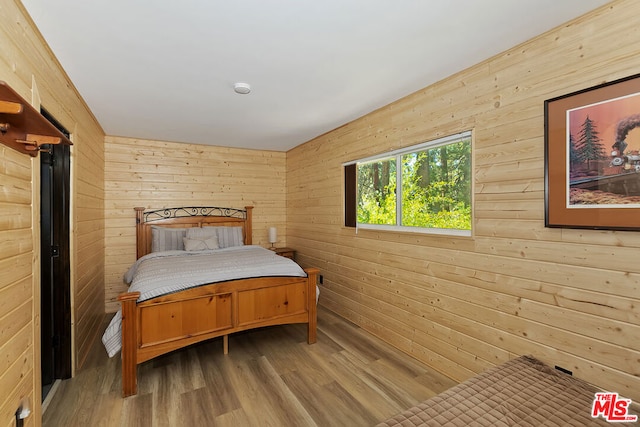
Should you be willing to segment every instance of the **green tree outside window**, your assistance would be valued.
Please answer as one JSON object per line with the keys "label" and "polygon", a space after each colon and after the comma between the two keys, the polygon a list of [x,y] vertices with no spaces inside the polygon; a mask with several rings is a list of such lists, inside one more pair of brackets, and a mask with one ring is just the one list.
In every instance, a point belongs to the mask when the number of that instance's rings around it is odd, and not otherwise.
{"label": "green tree outside window", "polygon": [[[410,227],[426,229],[442,229],[471,230],[471,142],[470,133],[465,133],[459,138],[443,143],[424,144],[414,151],[405,150],[395,155],[357,163],[357,220],[359,224]],[[401,176],[396,176],[399,169]]]}

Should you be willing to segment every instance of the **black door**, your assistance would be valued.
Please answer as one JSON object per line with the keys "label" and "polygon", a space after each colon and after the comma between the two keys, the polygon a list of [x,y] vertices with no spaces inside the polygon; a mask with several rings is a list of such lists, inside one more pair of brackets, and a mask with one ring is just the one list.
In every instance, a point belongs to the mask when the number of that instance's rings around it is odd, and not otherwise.
{"label": "black door", "polygon": [[[41,333],[41,363],[43,399],[51,386],[56,379],[71,378],[71,316],[70,291],[69,211],[70,169],[70,150],[68,145],[45,145],[40,153],[41,185]],[[61,130],[68,135],[66,131],[43,110],[43,115]]]}

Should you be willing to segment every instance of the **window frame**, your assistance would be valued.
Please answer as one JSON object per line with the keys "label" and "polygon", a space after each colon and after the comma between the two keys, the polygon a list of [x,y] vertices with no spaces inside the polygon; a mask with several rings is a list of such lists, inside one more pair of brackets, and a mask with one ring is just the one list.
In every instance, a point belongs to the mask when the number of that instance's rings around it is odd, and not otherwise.
{"label": "window frame", "polygon": [[[344,163],[343,165],[345,180],[345,226],[360,229],[391,231],[454,236],[472,236],[474,212],[473,187],[473,132],[469,130],[411,146]],[[463,229],[435,228],[399,225],[402,221],[402,157],[407,154],[417,153],[456,143],[468,139],[471,146],[469,171],[470,177],[471,225],[471,229],[467,230]],[[358,223],[357,218],[357,204],[358,194],[357,173],[358,165],[382,160],[395,158],[396,164],[396,225]],[[353,203],[350,207],[348,203]]]}

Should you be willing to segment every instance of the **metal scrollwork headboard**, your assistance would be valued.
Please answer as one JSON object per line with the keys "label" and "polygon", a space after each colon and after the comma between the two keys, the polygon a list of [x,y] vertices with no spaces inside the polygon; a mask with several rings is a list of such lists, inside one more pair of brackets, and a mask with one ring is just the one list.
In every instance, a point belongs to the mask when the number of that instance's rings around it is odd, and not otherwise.
{"label": "metal scrollwork headboard", "polygon": [[252,244],[252,212],[253,206],[247,206],[243,209],[220,207],[185,207],[165,208],[146,211],[144,207],[135,207],[136,215],[136,254],[138,259],[152,251],[152,229],[159,227],[192,227],[215,226],[235,226],[242,227],[244,243],[248,245]]}
{"label": "metal scrollwork headboard", "polygon": [[166,208],[143,212],[143,222],[150,222],[167,219],[203,216],[203,217],[210,216],[235,218],[246,219],[247,215],[247,209],[240,209],[220,207],[177,207],[175,208]]}

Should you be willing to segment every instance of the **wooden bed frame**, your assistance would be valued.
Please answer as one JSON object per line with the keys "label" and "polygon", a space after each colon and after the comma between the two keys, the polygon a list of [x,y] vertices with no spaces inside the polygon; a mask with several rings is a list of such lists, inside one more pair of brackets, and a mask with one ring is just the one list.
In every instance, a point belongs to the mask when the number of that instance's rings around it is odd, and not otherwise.
{"label": "wooden bed frame", "polygon": [[[299,323],[308,323],[308,344],[316,343],[316,284],[319,270],[315,268],[304,269],[308,277],[272,277],[241,279],[205,285],[157,297],[138,303],[139,292],[127,292],[118,296],[122,309],[122,375],[123,397],[137,394],[137,365],[161,355],[186,346],[216,337],[223,337],[224,354],[228,353],[228,335],[235,332],[266,326]],[[245,245],[252,244],[252,206],[247,206],[244,210],[213,207],[190,207],[163,209],[145,212],[144,208],[136,207],[137,259],[152,251],[152,226],[179,228],[210,226],[242,226]]]}

